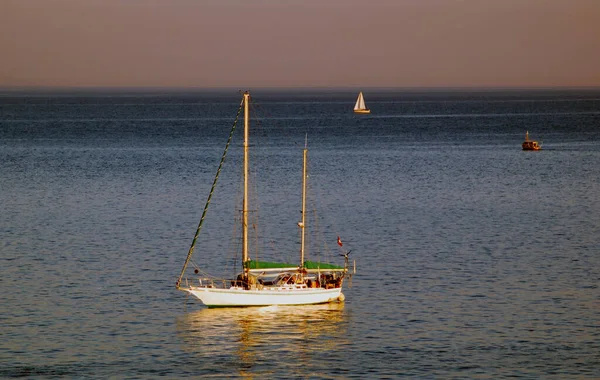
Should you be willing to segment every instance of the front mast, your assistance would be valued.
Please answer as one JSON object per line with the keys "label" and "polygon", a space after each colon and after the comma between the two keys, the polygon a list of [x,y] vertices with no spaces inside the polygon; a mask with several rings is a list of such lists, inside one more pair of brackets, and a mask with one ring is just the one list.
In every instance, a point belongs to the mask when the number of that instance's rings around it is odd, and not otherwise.
{"label": "front mast", "polygon": [[245,277],[248,277],[249,268],[246,268],[246,263],[248,260],[248,185],[249,159],[248,155],[249,151],[249,98],[250,96],[248,90],[244,94],[244,145],[243,143],[244,151],[244,169],[243,167],[244,175],[244,188],[242,218],[242,228],[243,232],[242,241],[242,264],[244,269]]}

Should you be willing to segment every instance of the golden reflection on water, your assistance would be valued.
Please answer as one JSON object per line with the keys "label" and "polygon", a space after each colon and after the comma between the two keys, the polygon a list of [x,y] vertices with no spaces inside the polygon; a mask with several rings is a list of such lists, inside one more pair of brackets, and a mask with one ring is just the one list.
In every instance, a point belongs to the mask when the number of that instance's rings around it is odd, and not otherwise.
{"label": "golden reflection on water", "polygon": [[203,309],[183,315],[177,319],[177,333],[186,352],[202,358],[213,357],[215,364],[219,360],[225,371],[234,369],[242,376],[251,377],[258,374],[264,375],[273,374],[274,365],[283,366],[292,371],[313,367],[323,353],[337,350],[340,345],[347,345],[347,317],[343,303],[330,304],[299,306],[278,306],[243,308]]}

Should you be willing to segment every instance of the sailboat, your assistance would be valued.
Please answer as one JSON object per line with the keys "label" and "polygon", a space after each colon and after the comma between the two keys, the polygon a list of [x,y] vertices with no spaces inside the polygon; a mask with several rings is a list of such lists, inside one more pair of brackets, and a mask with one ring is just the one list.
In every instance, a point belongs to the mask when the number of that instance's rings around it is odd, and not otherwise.
{"label": "sailboat", "polygon": [[362,91],[361,91],[358,96],[357,100],[354,107],[354,111],[355,113],[368,114],[370,113],[370,109],[367,108],[365,103],[364,98]]}
{"label": "sailboat", "polygon": [[[353,273],[350,272],[348,256],[350,252],[344,252],[344,266],[305,260],[305,237],[307,225],[306,212],[307,186],[307,161],[308,151],[306,142],[303,152],[301,219],[297,224],[300,231],[300,246],[299,261],[295,264],[259,261],[250,259],[249,251],[249,230],[248,215],[250,208],[248,193],[249,183],[249,152],[250,148],[249,137],[249,109],[250,93],[245,91],[238,114],[244,109],[243,173],[242,223],[241,250],[242,271],[230,279],[219,279],[197,276],[192,279],[184,277],[192,256],[213,193],[235,128],[235,122],[230,134],[199,224],[180,275],[176,283],[176,288],[197,297],[202,303],[210,308],[219,307],[269,306],[276,305],[304,305],[343,302],[345,298],[342,292],[343,279],[350,278],[356,271],[356,265],[354,261]],[[342,246],[339,236],[338,245]],[[200,272],[196,267],[196,275]]]}

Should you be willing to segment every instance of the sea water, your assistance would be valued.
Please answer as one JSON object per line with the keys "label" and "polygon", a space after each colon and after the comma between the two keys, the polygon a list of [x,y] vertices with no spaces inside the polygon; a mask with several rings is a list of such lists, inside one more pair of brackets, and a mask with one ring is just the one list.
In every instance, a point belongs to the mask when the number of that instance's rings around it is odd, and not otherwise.
{"label": "sea water", "polygon": [[[371,115],[355,115],[352,111],[357,91],[253,91],[251,162],[257,200],[253,207],[252,232],[256,232],[266,250],[262,257],[298,261],[302,148],[309,147],[311,197],[327,217],[320,226],[334,262],[344,259],[337,255],[351,250],[350,260],[356,260],[357,274],[344,286],[345,304],[239,309],[208,309],[175,288],[241,100],[238,91],[129,91],[2,92],[0,103],[0,377],[63,378],[170,378],[193,377],[236,378],[488,378],[600,378],[600,92],[591,90],[533,91],[364,91]],[[239,232],[231,223],[238,217],[240,120],[193,256],[195,266],[220,274],[223,262],[233,263],[239,249]],[[523,152],[520,146],[526,133],[543,144],[542,152]],[[344,247],[335,245],[339,235]]]}

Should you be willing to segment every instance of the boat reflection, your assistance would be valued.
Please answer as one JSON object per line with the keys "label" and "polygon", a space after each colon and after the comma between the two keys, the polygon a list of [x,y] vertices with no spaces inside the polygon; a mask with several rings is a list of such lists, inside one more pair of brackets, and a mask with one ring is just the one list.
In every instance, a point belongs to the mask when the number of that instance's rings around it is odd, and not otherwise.
{"label": "boat reflection", "polygon": [[177,332],[185,351],[204,363],[203,370],[214,373],[234,372],[242,376],[272,375],[285,367],[285,372],[302,372],[316,364],[325,352],[339,351],[340,346],[349,345],[347,337],[347,315],[341,302],[319,305],[295,306],[276,306],[248,308],[202,309],[179,317],[176,322]]}

